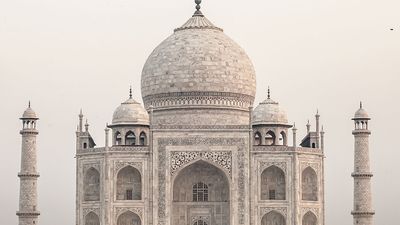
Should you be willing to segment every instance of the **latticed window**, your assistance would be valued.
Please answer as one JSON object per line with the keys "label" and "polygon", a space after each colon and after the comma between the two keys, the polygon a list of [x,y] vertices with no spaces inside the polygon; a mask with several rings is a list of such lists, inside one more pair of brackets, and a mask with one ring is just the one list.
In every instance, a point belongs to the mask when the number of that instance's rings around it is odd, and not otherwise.
{"label": "latticed window", "polygon": [[208,225],[205,221],[201,220],[197,220],[193,225]]}
{"label": "latticed window", "polygon": [[271,200],[275,200],[276,198],[276,194],[275,190],[269,190],[269,199]]}
{"label": "latticed window", "polygon": [[126,189],[126,200],[133,200],[133,190],[132,189],[128,189],[127,191]]}
{"label": "latticed window", "polygon": [[[208,201],[208,186],[205,184],[201,182],[197,183],[198,184],[193,185],[193,201],[196,202],[203,202]],[[201,225],[203,225],[202,223]]]}

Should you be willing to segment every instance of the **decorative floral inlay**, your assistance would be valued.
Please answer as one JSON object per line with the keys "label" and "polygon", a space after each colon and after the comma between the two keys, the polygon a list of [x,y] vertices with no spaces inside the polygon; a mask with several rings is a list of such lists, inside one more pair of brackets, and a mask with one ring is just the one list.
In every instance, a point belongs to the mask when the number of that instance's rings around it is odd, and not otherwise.
{"label": "decorative floral inlay", "polygon": [[181,167],[187,164],[192,161],[200,158],[217,164],[223,168],[231,175],[231,171],[232,163],[231,164],[232,153],[229,151],[208,152],[192,151],[190,152],[186,151],[172,151],[171,154],[171,167],[170,171],[171,175],[174,175],[176,171],[178,171],[180,167]]}

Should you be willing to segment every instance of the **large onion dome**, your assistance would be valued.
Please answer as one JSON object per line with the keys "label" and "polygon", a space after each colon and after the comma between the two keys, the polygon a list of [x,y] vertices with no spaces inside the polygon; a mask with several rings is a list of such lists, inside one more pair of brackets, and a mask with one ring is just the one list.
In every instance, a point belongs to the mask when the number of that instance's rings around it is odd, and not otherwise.
{"label": "large onion dome", "polygon": [[146,108],[153,106],[155,111],[165,109],[173,109],[177,110],[183,106],[194,108],[231,108],[247,110],[254,100],[256,85],[255,72],[251,61],[243,49],[225,34],[222,29],[214,26],[198,9],[193,16],[182,26],[174,30],[173,34],[156,47],[147,60],[142,71],[141,84],[142,97]]}
{"label": "large onion dome", "polygon": [[117,107],[113,114],[112,123],[110,126],[125,125],[149,125],[149,116],[147,112],[143,107],[141,104],[136,101],[130,95],[130,98]]}

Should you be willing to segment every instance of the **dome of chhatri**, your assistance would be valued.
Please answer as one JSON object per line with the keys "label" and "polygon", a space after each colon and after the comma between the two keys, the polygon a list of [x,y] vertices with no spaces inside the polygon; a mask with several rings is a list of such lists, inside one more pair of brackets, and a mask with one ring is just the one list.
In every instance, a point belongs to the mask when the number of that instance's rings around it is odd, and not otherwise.
{"label": "dome of chhatri", "polygon": [[22,119],[37,119],[37,116],[33,109],[30,106],[30,101],[28,107],[26,110],[25,110],[21,118]]}
{"label": "dome of chhatri", "polygon": [[362,103],[360,101],[360,108],[355,112],[354,119],[369,119],[369,116],[366,110],[362,107]]}
{"label": "dome of chhatri", "polygon": [[173,105],[171,98],[175,98],[175,102],[181,102],[189,99],[189,104],[195,104],[199,101],[190,101],[190,98],[198,98],[207,99],[202,104],[214,104],[220,106],[224,103],[213,101],[215,98],[223,96],[235,102],[244,102],[247,104],[233,103],[232,106],[247,108],[254,100],[256,85],[255,72],[251,61],[243,49],[231,39],[223,33],[223,30],[214,26],[198,9],[193,16],[182,26],[178,28],[151,53],[146,62],[142,71],[141,84],[142,95],[146,108],[152,105],[156,109],[163,102],[171,101],[166,107]]}
{"label": "dome of chhatri", "polygon": [[117,108],[114,112],[111,126],[122,125],[149,125],[149,116],[147,112],[143,107],[141,104],[136,101],[130,96],[130,98],[124,102],[119,106]]}
{"label": "dome of chhatri", "polygon": [[252,124],[255,125],[280,125],[289,126],[286,112],[280,107],[278,102],[273,101],[268,94],[268,98],[262,102],[254,109],[253,113]]}

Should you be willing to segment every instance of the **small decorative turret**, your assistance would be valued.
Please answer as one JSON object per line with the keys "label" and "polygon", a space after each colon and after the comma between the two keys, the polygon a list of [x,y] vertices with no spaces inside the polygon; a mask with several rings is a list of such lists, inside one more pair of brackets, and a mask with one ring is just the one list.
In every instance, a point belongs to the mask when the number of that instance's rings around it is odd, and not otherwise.
{"label": "small decorative turret", "polygon": [[19,225],[38,225],[38,217],[40,214],[37,208],[37,180],[39,176],[37,169],[37,162],[36,139],[38,132],[36,128],[38,118],[35,113],[31,107],[29,102],[28,108],[25,111],[20,119],[22,120],[22,130],[19,132],[22,136],[21,163],[21,169],[18,175],[20,179],[19,211],[16,213],[19,218]]}
{"label": "small decorative turret", "polygon": [[320,116],[318,110],[317,111],[317,112],[315,116],[316,120],[316,148],[319,148],[320,146],[320,127],[319,122]]}
{"label": "small decorative turret", "polygon": [[293,135],[293,147],[296,147],[297,145],[297,129],[295,123],[294,124],[292,129]]}
{"label": "small decorative turret", "polygon": [[94,148],[96,145],[94,141],[89,132],[89,124],[87,118],[84,126],[85,128],[84,132],[83,129],[83,118],[84,116],[81,109],[80,112],[78,116],[79,118],[79,122],[78,129],[76,133],[76,147],[77,151],[81,149]]}
{"label": "small decorative turret", "polygon": [[368,127],[368,123],[370,119],[368,114],[363,108],[360,102],[360,108],[356,112],[353,119],[355,126],[355,128],[352,133],[354,136],[355,143],[354,148],[354,172],[351,174],[354,179],[354,207],[352,212],[354,225],[373,225],[373,215],[375,214],[372,208],[371,179],[373,175],[370,171],[369,146],[369,137],[371,133]]}

